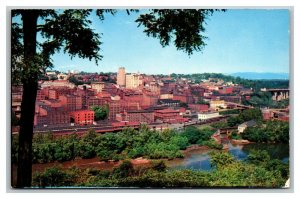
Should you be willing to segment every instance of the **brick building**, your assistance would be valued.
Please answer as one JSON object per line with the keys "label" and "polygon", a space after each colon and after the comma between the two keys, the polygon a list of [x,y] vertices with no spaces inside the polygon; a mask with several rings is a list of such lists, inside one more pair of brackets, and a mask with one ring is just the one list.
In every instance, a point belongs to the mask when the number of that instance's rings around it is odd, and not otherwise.
{"label": "brick building", "polygon": [[81,96],[71,95],[61,95],[63,96],[59,96],[59,100],[61,101],[61,105],[67,109],[69,111],[73,111],[82,109],[82,98]]}
{"label": "brick building", "polygon": [[71,123],[73,123],[81,125],[88,125],[93,124],[94,120],[94,111],[88,110],[81,110],[77,111],[74,111],[70,112],[70,119]]}
{"label": "brick building", "polygon": [[143,96],[143,100],[141,105],[144,107],[148,107],[156,105],[158,100],[158,96],[149,94],[145,94],[144,92]]}
{"label": "brick building", "polygon": [[70,122],[70,118],[68,112],[67,112],[61,107],[52,107],[45,105],[38,105],[36,109],[36,113],[34,119],[34,126],[52,125],[65,124],[71,123]]}
{"label": "brick building", "polygon": [[188,104],[188,106],[189,108],[198,112],[207,112],[209,108],[209,105],[207,104]]}
{"label": "brick building", "polygon": [[[47,89],[48,91],[48,98],[51,99],[59,99],[59,96],[64,95],[73,94],[74,92],[74,90],[67,87],[58,87],[56,88],[49,88]],[[43,88],[45,89],[47,88]]]}
{"label": "brick building", "polygon": [[154,113],[153,111],[145,110],[138,110],[134,111],[126,111],[122,113],[116,114],[116,120],[119,121],[137,122],[143,123],[147,123],[149,124],[154,122]]}
{"label": "brick building", "polygon": [[173,100],[178,100],[184,103],[191,104],[189,103],[194,103],[194,99],[192,95],[186,94],[173,94]]}
{"label": "brick building", "polygon": [[43,91],[39,89],[40,90],[37,90],[36,102],[37,101],[44,100],[46,97]]}
{"label": "brick building", "polygon": [[103,106],[107,104],[109,102],[107,102],[108,100],[107,99],[95,96],[91,96],[93,97],[89,97],[87,100],[87,109],[91,109],[92,106]]}
{"label": "brick building", "polygon": [[173,119],[177,117],[180,117],[179,110],[168,109],[164,109],[162,110],[156,110],[154,113],[155,120],[156,119],[158,119],[163,121],[167,121]]}

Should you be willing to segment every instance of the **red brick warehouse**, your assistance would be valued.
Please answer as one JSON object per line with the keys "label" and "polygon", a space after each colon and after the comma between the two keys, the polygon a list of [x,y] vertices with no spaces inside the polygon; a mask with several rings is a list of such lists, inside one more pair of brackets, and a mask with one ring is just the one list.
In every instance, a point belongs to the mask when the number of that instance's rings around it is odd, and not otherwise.
{"label": "red brick warehouse", "polygon": [[73,123],[81,125],[88,125],[93,124],[94,120],[94,111],[88,110],[78,110],[80,111],[76,111],[70,112],[70,122]]}

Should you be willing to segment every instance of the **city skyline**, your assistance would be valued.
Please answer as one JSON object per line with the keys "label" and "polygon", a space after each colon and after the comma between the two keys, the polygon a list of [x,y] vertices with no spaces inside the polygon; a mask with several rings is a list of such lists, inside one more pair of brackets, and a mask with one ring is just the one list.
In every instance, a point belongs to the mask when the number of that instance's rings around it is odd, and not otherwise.
{"label": "city skyline", "polygon": [[[217,12],[207,20],[206,30],[205,34],[208,38],[206,41],[207,45],[202,52],[195,52],[190,57],[183,52],[176,50],[173,43],[163,49],[157,39],[147,37],[143,32],[143,27],[136,28],[137,24],[134,22],[138,14],[132,14],[128,16],[124,11],[120,11],[114,16],[107,15],[103,23],[96,22],[95,16],[91,17],[93,23],[93,27],[97,32],[101,33],[102,49],[101,53],[104,57],[98,66],[92,61],[76,58],[71,59],[62,53],[53,55],[54,69],[62,71],[75,70],[90,72],[112,72],[117,71],[119,67],[125,67],[129,73],[138,72],[151,74],[190,73],[197,73],[212,72],[228,74],[238,72],[262,72],[289,73],[289,32],[290,28],[289,21],[289,10],[276,9],[268,10],[243,10],[227,10],[227,12]],[[219,47],[224,45],[224,49]]]}

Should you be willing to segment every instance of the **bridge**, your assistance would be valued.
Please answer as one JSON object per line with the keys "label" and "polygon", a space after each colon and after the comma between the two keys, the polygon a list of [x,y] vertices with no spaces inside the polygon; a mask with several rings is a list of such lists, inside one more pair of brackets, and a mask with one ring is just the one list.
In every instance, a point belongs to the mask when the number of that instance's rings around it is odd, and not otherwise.
{"label": "bridge", "polygon": [[288,99],[289,97],[289,89],[262,89],[262,91],[269,92],[272,94],[272,99],[275,101],[279,101],[284,99]]}

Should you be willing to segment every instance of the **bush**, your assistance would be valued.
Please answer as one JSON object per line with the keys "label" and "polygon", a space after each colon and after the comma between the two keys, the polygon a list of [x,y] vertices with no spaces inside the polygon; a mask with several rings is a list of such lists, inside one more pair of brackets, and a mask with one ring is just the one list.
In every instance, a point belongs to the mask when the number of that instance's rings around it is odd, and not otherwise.
{"label": "bush", "polygon": [[153,169],[160,172],[166,171],[167,166],[166,165],[164,161],[162,160],[158,160],[160,161],[154,161],[150,162],[152,163],[152,169]]}
{"label": "bush", "polygon": [[41,173],[38,172],[34,174],[33,179],[33,186],[44,187],[53,187],[70,186],[74,184],[75,183],[74,178],[75,180],[75,176],[71,175],[66,172],[60,170],[60,168],[56,167],[52,167],[54,168],[47,168],[45,172]]}

